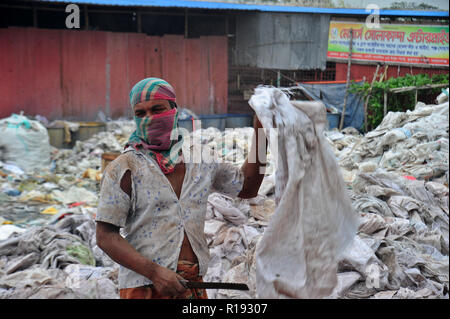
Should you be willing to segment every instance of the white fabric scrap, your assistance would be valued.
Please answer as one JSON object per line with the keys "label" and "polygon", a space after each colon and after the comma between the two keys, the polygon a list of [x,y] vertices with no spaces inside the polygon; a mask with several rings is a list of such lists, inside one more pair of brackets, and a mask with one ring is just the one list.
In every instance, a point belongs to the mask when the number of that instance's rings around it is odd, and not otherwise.
{"label": "white fabric scrap", "polygon": [[[352,207],[339,167],[331,150],[323,135],[323,131],[326,125],[325,109],[323,104],[318,102],[291,102],[283,92],[276,88],[258,87],[249,102],[266,130],[266,135],[270,136],[268,129],[274,128],[278,130],[277,150],[279,155],[276,171],[275,200],[277,207],[256,251],[256,271],[257,295],[262,298],[321,298],[331,294],[337,283],[337,273],[338,257],[347,245],[352,241],[357,229],[357,216]],[[269,137],[269,146],[273,155],[274,140]]]}

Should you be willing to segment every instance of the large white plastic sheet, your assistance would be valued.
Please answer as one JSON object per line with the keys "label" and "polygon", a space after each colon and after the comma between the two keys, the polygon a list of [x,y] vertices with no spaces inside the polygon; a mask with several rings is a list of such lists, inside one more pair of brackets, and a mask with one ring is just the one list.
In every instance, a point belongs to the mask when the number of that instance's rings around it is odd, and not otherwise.
{"label": "large white plastic sheet", "polygon": [[321,298],[332,294],[337,282],[338,257],[352,241],[357,230],[357,216],[352,207],[351,202],[346,192],[346,188],[335,158],[323,135],[326,124],[325,106],[320,102],[291,102],[286,94],[279,89],[267,87],[258,87],[249,102],[266,130],[266,136],[272,136],[267,129],[277,129],[277,139],[269,139],[269,146],[272,152],[277,141],[278,159],[276,171],[275,200],[277,207],[267,228],[256,249],[256,282],[257,296],[261,298]]}
{"label": "large white plastic sheet", "polygon": [[34,169],[39,169],[50,166],[50,153],[51,151],[47,129],[37,121],[30,120],[26,117],[21,115],[13,114],[10,117],[0,120],[0,159],[4,162],[16,165],[25,171],[30,171]]}

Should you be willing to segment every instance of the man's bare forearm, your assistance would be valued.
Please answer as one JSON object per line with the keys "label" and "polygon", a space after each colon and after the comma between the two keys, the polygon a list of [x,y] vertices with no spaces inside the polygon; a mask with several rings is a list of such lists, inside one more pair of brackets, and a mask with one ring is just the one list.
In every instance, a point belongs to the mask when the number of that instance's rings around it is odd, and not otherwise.
{"label": "man's bare forearm", "polygon": [[152,278],[156,268],[160,266],[143,256],[134,249],[120,234],[117,229],[112,229],[113,227],[103,223],[98,223],[97,228],[97,245],[113,260],[119,264],[140,274],[150,279]]}
{"label": "man's bare forearm", "polygon": [[155,263],[146,258],[136,251],[119,233],[119,228],[111,224],[99,222],[97,224],[97,244],[102,250],[116,262],[129,269],[144,276],[152,281],[153,285],[157,292],[164,296],[175,296],[183,293],[187,290],[180,282],[183,278],[178,274],[171,270]]}
{"label": "man's bare forearm", "polygon": [[[266,145],[260,145],[260,140],[266,141],[266,137],[262,129],[262,126],[257,119],[254,122],[254,127],[255,131],[253,137],[252,144],[248,156],[241,169],[242,169],[245,178],[244,183],[242,190],[237,197],[244,198],[251,198],[256,197],[261,184],[264,178],[264,173],[261,173],[261,168],[265,166],[267,149],[267,143],[263,143]],[[264,151],[259,150],[260,147],[264,147]],[[259,154],[264,156],[258,156],[258,151]]]}

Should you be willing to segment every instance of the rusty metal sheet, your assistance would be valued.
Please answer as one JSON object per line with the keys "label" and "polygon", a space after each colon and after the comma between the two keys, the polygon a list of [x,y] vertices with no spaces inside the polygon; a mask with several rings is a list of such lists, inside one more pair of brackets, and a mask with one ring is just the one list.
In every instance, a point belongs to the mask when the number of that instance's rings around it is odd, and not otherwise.
{"label": "rusty metal sheet", "polygon": [[155,36],[150,36],[146,38],[146,50],[145,48],[146,55],[145,60],[146,64],[145,68],[147,77],[155,77],[162,78],[162,56],[161,37]]}
{"label": "rusty metal sheet", "polygon": [[9,28],[0,30],[0,65],[2,72],[0,79],[0,112],[2,118],[22,110],[29,115],[42,114],[51,120],[64,118],[70,120],[95,120],[99,111],[113,118],[132,115],[128,100],[128,93],[136,82],[146,77],[162,77],[174,86],[177,93],[177,102],[199,114],[226,113],[227,108],[228,62],[226,37],[204,37],[196,39],[186,39],[180,35],[167,35],[163,37],[149,37],[144,34],[95,31],[49,30],[30,28]]}
{"label": "rusty metal sheet", "polygon": [[128,71],[127,75],[128,89],[127,95],[135,83],[147,77],[145,65],[146,55],[145,46],[146,48],[146,35],[141,33],[142,34],[134,33],[128,33],[127,54]]}
{"label": "rusty metal sheet", "polygon": [[129,93],[133,85],[140,80],[146,77],[145,64],[145,34],[116,33],[108,32],[107,35],[108,42],[106,60],[106,105],[107,115],[113,118],[132,115],[131,109],[129,105]]}
{"label": "rusty metal sheet", "polygon": [[62,101],[61,86],[61,65],[60,44],[61,32],[58,30],[49,30],[39,29],[37,30],[29,30],[30,34],[29,38],[33,38],[33,48],[32,50],[34,75],[33,73],[34,87],[34,93],[32,93],[32,103],[34,107],[34,114],[44,114],[51,118],[61,117],[62,111],[61,103]]}
{"label": "rusty metal sheet", "polygon": [[34,115],[39,114],[47,116],[61,116],[60,74],[59,69],[60,60],[59,49],[59,34],[57,30],[38,30],[30,28],[11,28],[0,30],[0,68],[2,72],[0,79],[0,117],[6,117],[14,113],[19,113],[23,110],[25,115]]}
{"label": "rusty metal sheet", "polygon": [[116,118],[122,116],[129,104],[128,95],[129,91],[128,87],[129,85],[127,77],[128,67],[127,54],[128,50],[124,43],[128,43],[128,34],[124,33],[108,33],[107,40],[107,48],[105,72],[106,81],[105,94],[105,114],[113,118]]}
{"label": "rusty metal sheet", "polygon": [[227,113],[228,79],[228,55],[227,42],[223,41],[221,37],[211,36],[202,38],[204,46],[209,48],[209,56],[208,60],[209,64],[209,80],[208,82],[210,86],[209,94],[210,114],[214,114]]}
{"label": "rusty metal sheet", "polygon": [[63,117],[72,120],[95,119],[99,110],[104,110],[105,100],[105,89],[106,85],[105,76],[106,46],[106,33],[95,31],[60,31],[64,33],[62,39],[62,68],[61,72],[62,76],[63,112]]}
{"label": "rusty metal sheet", "polygon": [[185,58],[184,41],[184,37],[179,35],[165,35],[161,40],[163,56],[162,63],[162,72],[163,78],[171,84],[175,90],[177,98],[176,99],[178,105],[185,107],[187,103],[187,99],[185,87],[186,79],[186,67],[184,59]]}
{"label": "rusty metal sheet", "polygon": [[18,75],[17,64],[20,58],[18,46],[22,43],[14,40],[18,36],[25,37],[20,32],[24,33],[23,30],[18,30],[11,28],[8,29],[0,29],[0,49],[0,68],[1,72],[0,81],[0,114],[1,118],[7,117],[12,113],[17,113],[18,111],[16,103],[19,104],[21,98],[18,83]]}
{"label": "rusty metal sheet", "polygon": [[186,43],[185,47],[186,57],[185,55],[186,65],[186,76],[187,78],[185,86],[188,93],[188,97],[186,104],[192,111],[198,114],[205,113],[208,109],[208,102],[206,98],[208,90],[208,70],[209,64],[204,62],[208,59],[207,50],[202,50],[203,42],[199,39],[189,39]]}

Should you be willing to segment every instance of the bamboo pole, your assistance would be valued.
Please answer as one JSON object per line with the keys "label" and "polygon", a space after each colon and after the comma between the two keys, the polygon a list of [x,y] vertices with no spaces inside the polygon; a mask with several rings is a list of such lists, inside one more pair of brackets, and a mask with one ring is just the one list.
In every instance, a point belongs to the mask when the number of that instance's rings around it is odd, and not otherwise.
{"label": "bamboo pole", "polygon": [[423,86],[417,87],[416,86],[412,86],[397,88],[389,89],[389,92],[394,93],[400,93],[415,90],[419,90],[430,89],[435,88],[448,87],[448,83],[443,83],[445,84],[427,84]]}
{"label": "bamboo pole", "polygon": [[387,65],[386,64],[385,69],[383,73],[380,78],[379,82],[383,82],[387,76],[387,72],[389,65]]}
{"label": "bamboo pole", "polygon": [[377,64],[377,68],[376,69],[370,86],[368,96],[367,94],[366,100],[364,104],[364,122],[365,132],[369,131],[368,130],[368,123],[367,118],[368,114],[368,105],[374,83],[378,75],[379,70],[380,68],[380,64]]}
{"label": "bamboo pole", "polygon": [[348,60],[347,75],[346,90],[344,100],[343,108],[340,121],[339,130],[342,130],[344,122],[348,93],[350,78],[351,61],[352,51],[353,33],[353,29],[350,29],[350,34],[349,53]]}
{"label": "bamboo pole", "polygon": [[[384,99],[383,118],[386,115],[387,111],[387,90],[385,90],[384,93]],[[383,73],[380,78],[380,81],[378,82],[381,82],[385,80],[385,78],[387,78],[388,65],[386,65]]]}

